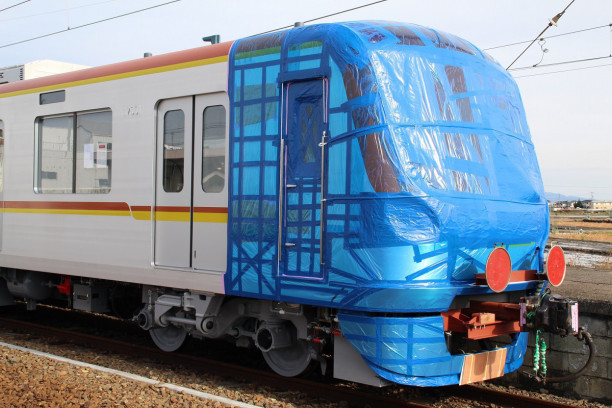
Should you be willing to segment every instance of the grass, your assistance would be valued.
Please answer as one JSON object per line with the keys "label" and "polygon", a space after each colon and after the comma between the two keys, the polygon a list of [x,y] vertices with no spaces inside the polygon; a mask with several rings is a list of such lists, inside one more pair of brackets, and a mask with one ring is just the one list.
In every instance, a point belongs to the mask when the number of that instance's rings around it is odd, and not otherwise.
{"label": "grass", "polygon": [[569,221],[561,221],[551,220],[551,224],[554,226],[560,226],[580,228],[591,229],[612,229],[612,223],[583,222]]}
{"label": "grass", "polygon": [[554,228],[553,226],[553,231],[550,235],[550,238],[559,239],[567,239],[585,241],[603,242],[608,243],[612,243],[612,232],[602,232],[586,231],[581,234],[574,232],[563,233],[555,232]]}

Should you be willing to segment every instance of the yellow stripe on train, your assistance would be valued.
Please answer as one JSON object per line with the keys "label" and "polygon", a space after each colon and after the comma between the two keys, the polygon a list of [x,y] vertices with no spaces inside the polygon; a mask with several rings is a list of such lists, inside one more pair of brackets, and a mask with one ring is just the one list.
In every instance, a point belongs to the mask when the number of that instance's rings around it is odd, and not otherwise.
{"label": "yellow stripe on train", "polygon": [[193,61],[158,67],[104,76],[87,79],[65,83],[51,85],[0,94],[0,98],[50,91],[61,89],[110,81],[127,78],[140,76],[189,68],[224,62],[228,61],[228,55],[221,56]]}

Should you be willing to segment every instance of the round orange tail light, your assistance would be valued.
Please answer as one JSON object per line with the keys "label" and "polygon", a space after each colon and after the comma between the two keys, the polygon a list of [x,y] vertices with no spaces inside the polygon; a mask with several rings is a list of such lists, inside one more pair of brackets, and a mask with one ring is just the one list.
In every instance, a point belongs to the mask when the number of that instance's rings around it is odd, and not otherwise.
{"label": "round orange tail light", "polygon": [[511,277],[512,267],[510,255],[506,249],[501,247],[497,247],[492,251],[487,260],[485,270],[485,276],[487,284],[492,291],[496,292],[502,292],[508,285]]}
{"label": "round orange tail light", "polygon": [[566,273],[566,267],[565,256],[563,251],[561,247],[557,246],[553,246],[549,252],[546,264],[546,273],[549,283],[553,286],[559,286],[564,280]]}

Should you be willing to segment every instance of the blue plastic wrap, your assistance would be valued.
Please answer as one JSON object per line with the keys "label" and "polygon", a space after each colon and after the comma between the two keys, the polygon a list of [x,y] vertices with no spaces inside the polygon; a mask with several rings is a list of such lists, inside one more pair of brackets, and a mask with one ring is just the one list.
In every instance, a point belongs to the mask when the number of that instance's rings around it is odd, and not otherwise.
{"label": "blue plastic wrap", "polygon": [[[414,313],[447,311],[456,296],[492,293],[485,285],[475,286],[474,274],[482,273],[489,253],[497,246],[504,246],[510,253],[513,269],[542,269],[542,254],[548,231],[548,211],[539,170],[517,86],[507,71],[471,44],[452,35],[414,25],[389,22],[356,22],[308,26],[240,40],[231,49],[229,65],[231,179],[228,266],[225,283],[228,294],[338,308],[342,332],[379,376],[406,385],[443,385],[457,383],[464,356],[450,356],[444,341],[442,316],[391,318],[365,316],[362,312]],[[505,371],[511,371],[521,365],[526,345],[526,334],[518,334],[508,349]],[[510,283],[506,291],[535,289],[537,282]]]}
{"label": "blue plastic wrap", "polygon": [[[465,355],[451,355],[446,347],[443,320],[441,316],[407,318],[403,317],[375,317],[354,313],[343,313],[338,316],[343,334],[360,353],[366,362],[380,377],[400,384],[422,386],[438,386],[451,385],[459,383]],[[522,365],[526,349],[528,333],[517,333],[510,344],[506,346],[506,360],[504,366],[504,374],[513,371]]]}
{"label": "blue plastic wrap", "polygon": [[[489,252],[501,244],[509,250],[515,269],[538,269],[547,234],[548,208],[517,85],[506,71],[474,46],[454,36],[419,26],[388,22],[357,22],[308,26],[236,41],[230,55],[231,145],[230,246],[226,291],[233,294],[336,307],[342,309],[400,312],[445,311],[455,297],[473,283],[474,274],[482,272]],[[303,101],[313,97],[316,118],[305,122],[296,116]],[[328,136],[321,172],[320,135],[325,130]],[[281,138],[285,143],[285,157],[279,157]],[[325,201],[321,212],[321,179]],[[510,285],[510,290],[525,286]]]}

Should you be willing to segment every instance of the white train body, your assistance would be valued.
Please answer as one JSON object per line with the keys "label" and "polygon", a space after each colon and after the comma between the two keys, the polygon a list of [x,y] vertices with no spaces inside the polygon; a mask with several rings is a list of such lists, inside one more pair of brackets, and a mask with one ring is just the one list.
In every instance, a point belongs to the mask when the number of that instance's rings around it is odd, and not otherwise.
{"label": "white train body", "polygon": [[[185,186],[180,193],[167,193],[161,188],[155,191],[155,181],[161,179],[163,170],[155,158],[163,160],[161,151],[163,118],[166,111],[180,109],[185,112],[187,126],[202,126],[202,113],[207,106],[227,106],[227,53],[229,45],[225,44],[93,69],[0,86],[0,121],[4,135],[4,149],[0,265],[4,267],[170,287],[186,287],[195,290],[223,293],[223,275],[226,263],[227,209],[227,185],[221,192],[205,194],[197,182],[194,187],[193,208],[221,209],[201,222],[196,214],[192,227],[190,222],[191,188]],[[49,193],[37,191],[40,176],[37,159],[41,145],[39,135],[42,119],[107,110],[112,116],[112,135],[97,142],[113,144],[107,155],[108,164],[112,164],[112,182],[105,192],[83,193]],[[65,92],[63,102],[40,104],[41,95],[58,89]],[[152,218],[150,209],[157,207],[181,207],[181,211],[162,211]],[[193,174],[201,173],[201,161],[195,160]],[[78,162],[85,166],[92,166],[91,159]],[[55,149],[64,149],[66,144],[55,143]],[[191,155],[192,146],[187,146],[184,153]],[[105,168],[101,160],[92,165]],[[189,166],[192,159],[188,156],[184,163]],[[184,184],[191,183],[188,173]],[[225,136],[225,153],[228,148]]]}

